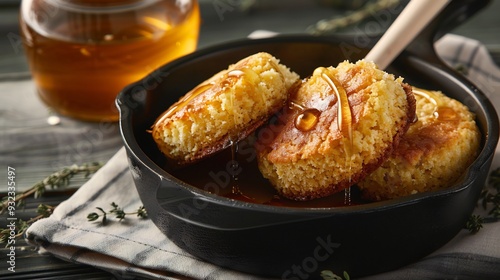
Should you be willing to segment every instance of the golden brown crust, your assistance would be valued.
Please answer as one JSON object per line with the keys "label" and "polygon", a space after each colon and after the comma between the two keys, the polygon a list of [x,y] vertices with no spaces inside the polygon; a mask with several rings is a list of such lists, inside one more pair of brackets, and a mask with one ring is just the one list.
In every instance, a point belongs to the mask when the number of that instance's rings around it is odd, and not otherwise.
{"label": "golden brown crust", "polygon": [[455,182],[475,157],[478,150],[480,139],[479,129],[475,123],[473,114],[461,103],[446,96],[440,92],[415,89],[417,101],[417,109],[418,121],[411,126],[408,131],[402,138],[398,146],[389,158],[383,165],[358,184],[361,189],[364,198],[372,200],[382,200],[395,198],[413,194],[446,188]]}
{"label": "golden brown crust", "polygon": [[[318,122],[312,130],[305,132],[298,129],[294,123],[297,113],[289,110],[280,116],[280,124],[263,128],[263,132],[259,131],[259,142],[255,145],[258,151],[259,167],[264,176],[269,179],[281,195],[294,200],[307,200],[327,196],[342,190],[357,182],[376,169],[391,152],[415,117],[415,101],[410,87],[392,76],[378,69],[372,64],[362,61],[355,64],[343,63],[336,68],[318,68],[313,75],[302,83],[296,91],[290,94],[292,100],[307,108],[318,108],[321,112]],[[350,140],[344,129],[339,129],[338,110],[339,103],[336,96],[322,77],[322,72],[338,81],[345,90],[349,103],[352,120],[352,134]]]}
{"label": "golden brown crust", "polygon": [[227,69],[218,73],[188,93],[175,104],[170,107],[155,123],[152,128],[152,135],[160,150],[172,162],[177,165],[183,165],[190,164],[217,152],[246,137],[262,124],[273,114],[281,108],[286,101],[288,88],[298,79],[298,75],[292,72],[271,55],[267,53],[257,53],[257,54],[244,58]]}
{"label": "golden brown crust", "polygon": [[342,188],[346,188],[362,180],[382,165],[391,155],[398,147],[400,143],[407,131],[410,126],[414,121],[416,117],[415,114],[415,98],[412,91],[412,87],[408,84],[402,82],[402,86],[406,95],[407,100],[408,104],[407,110],[406,121],[400,123],[400,126],[397,130],[397,132],[394,136],[391,145],[387,146],[387,150],[383,151],[378,159],[367,164],[363,165],[361,172],[357,174],[353,175],[353,177],[350,181],[346,181],[342,182]]}

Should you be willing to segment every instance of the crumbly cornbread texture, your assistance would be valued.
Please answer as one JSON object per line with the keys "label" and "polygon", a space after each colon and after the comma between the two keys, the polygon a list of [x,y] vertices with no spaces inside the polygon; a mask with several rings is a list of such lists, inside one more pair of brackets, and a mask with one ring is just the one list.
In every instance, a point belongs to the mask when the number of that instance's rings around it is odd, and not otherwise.
{"label": "crumbly cornbread texture", "polygon": [[[305,200],[327,196],[344,189],[359,181],[381,164],[389,155],[415,117],[415,101],[411,91],[411,87],[403,83],[402,78],[396,78],[392,75],[378,69],[375,64],[361,60],[356,63],[342,62],[337,67],[317,68],[311,76],[298,85],[295,91],[291,90],[290,101],[304,108],[316,108],[320,113],[315,126],[306,132],[297,128],[295,121],[301,110],[284,110],[280,116],[278,124],[271,124],[259,130],[257,144],[259,168],[264,176],[270,180],[280,194],[293,200]],[[339,128],[339,114],[337,96],[327,79],[338,82],[348,96],[348,109],[353,119],[345,120]],[[350,132],[345,128],[351,124]]]}
{"label": "crumbly cornbread texture", "polygon": [[417,111],[418,121],[410,127],[389,159],[379,168],[358,184],[364,197],[373,200],[379,200],[390,199],[413,194],[446,188],[453,184],[459,178],[474,159],[478,151],[481,137],[473,115],[466,106],[458,101],[445,96],[442,92],[414,89],[417,105]]}
{"label": "crumbly cornbread texture", "polygon": [[290,86],[298,80],[299,76],[280,63],[278,59],[267,53],[258,53],[245,58],[231,66],[226,70],[221,71],[189,92],[161,116],[152,127],[152,135],[160,150],[169,158],[181,165],[191,163],[226,147],[233,141],[237,141],[245,137],[263,123],[284,105],[288,97],[287,92]]}

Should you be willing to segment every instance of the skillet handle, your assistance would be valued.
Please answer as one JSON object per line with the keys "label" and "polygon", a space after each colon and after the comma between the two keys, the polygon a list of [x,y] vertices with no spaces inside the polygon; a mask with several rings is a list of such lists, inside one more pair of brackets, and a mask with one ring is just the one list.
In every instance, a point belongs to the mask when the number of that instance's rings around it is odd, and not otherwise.
{"label": "skillet handle", "polygon": [[[457,27],[479,11],[486,7],[490,2],[490,0],[453,0],[444,8],[442,12],[437,15],[429,24],[414,40],[405,50],[409,53],[419,57],[430,63],[440,63],[440,59],[436,55],[433,43],[450,31]],[[416,2],[421,0],[412,0]]]}

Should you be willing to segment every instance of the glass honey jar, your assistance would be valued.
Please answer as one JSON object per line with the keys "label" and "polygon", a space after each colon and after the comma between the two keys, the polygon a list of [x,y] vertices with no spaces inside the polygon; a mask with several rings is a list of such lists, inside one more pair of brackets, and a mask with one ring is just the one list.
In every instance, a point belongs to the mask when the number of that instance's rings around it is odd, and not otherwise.
{"label": "glass honey jar", "polygon": [[200,23],[199,6],[197,0],[23,0],[21,4],[20,19],[20,28],[26,55],[39,96],[52,110],[63,115],[87,121],[118,121],[118,112],[115,105],[115,98],[125,86],[140,79],[163,64],[196,50]]}

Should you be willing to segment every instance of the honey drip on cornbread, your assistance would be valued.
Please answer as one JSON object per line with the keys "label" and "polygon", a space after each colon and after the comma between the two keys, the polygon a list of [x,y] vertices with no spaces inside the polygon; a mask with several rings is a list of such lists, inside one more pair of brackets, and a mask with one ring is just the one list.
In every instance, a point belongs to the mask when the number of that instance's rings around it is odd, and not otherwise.
{"label": "honey drip on cornbread", "polygon": [[165,112],[160,116],[153,126],[162,122],[173,115],[178,111],[184,107],[186,107],[190,102],[192,100],[198,96],[214,86],[214,83],[206,83],[208,84],[203,84],[198,86],[191,91],[187,94],[183,96],[180,100],[173,105]]}
{"label": "honey drip on cornbread", "polygon": [[320,111],[314,108],[308,108],[300,113],[295,119],[294,123],[296,128],[302,131],[308,131],[314,128],[318,122],[319,117],[321,113]]}
{"label": "honey drip on cornbread", "polygon": [[[174,104],[165,112],[159,117],[153,126],[159,123],[161,123],[166,119],[172,116],[181,109],[188,106],[191,101],[216,85],[215,81],[211,81],[211,82],[204,84],[199,85],[182,97],[179,101]],[[255,80],[256,73],[251,70],[246,68],[236,69],[229,71],[225,74],[221,83],[221,87],[229,86],[232,82],[236,82],[234,78],[238,78],[245,74],[251,77],[251,81]]]}
{"label": "honey drip on cornbread", "polygon": [[307,108],[301,105],[294,101],[290,101],[288,106],[292,109],[298,109],[299,113],[295,116],[294,121],[294,127],[301,131],[306,132],[312,130],[316,125],[318,123],[321,112],[315,108]]}
{"label": "honey drip on cornbread", "polygon": [[[239,167],[239,165],[236,154],[237,154],[238,144],[231,134],[229,140],[227,144],[231,150],[231,158],[229,164],[229,168],[232,170],[237,170]],[[231,81],[235,80],[230,77],[239,78],[245,74],[244,70],[236,69],[231,71],[226,74],[227,78],[222,81],[221,85],[223,88],[227,86],[231,86]],[[231,193],[236,194],[240,193],[238,185],[238,176],[235,172],[231,172],[231,183],[230,181],[231,187]],[[231,110],[234,110],[235,106],[234,95],[230,93]]]}
{"label": "honey drip on cornbread", "polygon": [[239,69],[235,69],[227,72],[224,79],[221,83],[222,87],[229,86],[231,86],[233,82],[236,80],[231,78],[239,78],[245,75],[247,79],[248,80],[252,82],[256,81],[258,78],[258,74],[256,73],[252,70],[248,68],[241,68]]}
{"label": "honey drip on cornbread", "polygon": [[334,77],[330,76],[323,67],[322,71],[321,76],[327,83],[335,94],[337,98],[338,105],[337,118],[337,123],[339,129],[345,137],[352,141],[352,114],[347,94],[345,90],[341,85],[339,81]]}
{"label": "honey drip on cornbread", "polygon": [[[232,86],[237,80],[233,78],[239,78],[245,76],[247,81],[251,83],[256,83],[259,78],[258,74],[254,71],[248,68],[242,67],[244,68],[236,69],[227,72],[225,76],[226,77],[221,83],[221,87],[225,87]],[[231,150],[231,160],[229,163],[229,168],[232,170],[237,170],[241,167],[237,157],[238,151],[238,136],[234,135],[229,135],[229,140],[227,145]],[[232,172],[231,177],[231,194],[237,195],[241,193],[238,184],[239,179],[237,172]],[[234,95],[230,93],[231,110],[235,111],[238,107],[235,103]],[[233,114],[235,123],[237,122],[236,118],[236,114]]]}
{"label": "honey drip on cornbread", "polygon": [[441,101],[442,100],[431,91],[417,88],[413,87],[413,93],[418,96],[423,97],[434,105],[434,109],[433,116],[439,121],[453,121],[457,120],[458,116],[456,112]]}
{"label": "honey drip on cornbread", "polygon": [[[352,129],[352,113],[349,102],[348,98],[347,93],[340,83],[336,78],[331,76],[327,73],[325,68],[321,68],[321,76],[324,81],[328,84],[331,89],[335,94],[337,98],[338,109],[337,114],[337,124],[339,129],[343,136],[347,138],[347,142],[348,143],[344,142],[344,149],[349,170],[351,169],[352,152],[353,148]],[[349,186],[345,191],[344,203],[347,205],[351,205],[351,189]],[[349,182],[352,180],[349,178]]]}
{"label": "honey drip on cornbread", "polygon": [[232,175],[231,176],[231,193],[234,194],[240,194],[241,192],[239,188],[238,182],[239,180],[238,173],[234,171],[240,169],[240,164],[238,160],[238,142],[231,140],[230,141],[231,156],[231,160],[229,163],[229,170],[233,171],[229,173]]}

